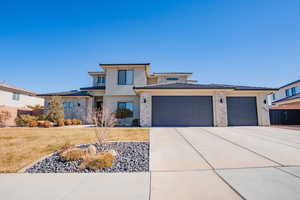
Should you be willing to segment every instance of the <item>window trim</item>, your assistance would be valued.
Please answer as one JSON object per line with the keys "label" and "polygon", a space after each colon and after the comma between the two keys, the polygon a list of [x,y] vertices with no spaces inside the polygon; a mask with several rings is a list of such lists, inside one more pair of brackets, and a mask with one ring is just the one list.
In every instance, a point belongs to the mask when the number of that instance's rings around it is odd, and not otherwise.
{"label": "window trim", "polygon": [[[133,85],[134,83],[134,70],[130,69],[131,70],[118,70],[118,74],[117,81],[118,85]],[[132,72],[132,78],[130,83],[128,83],[127,78],[128,80],[127,76],[127,72],[130,72],[128,71]],[[121,81],[120,76],[121,78],[120,74],[121,72],[125,72],[124,83],[125,84],[121,83],[124,81]]]}

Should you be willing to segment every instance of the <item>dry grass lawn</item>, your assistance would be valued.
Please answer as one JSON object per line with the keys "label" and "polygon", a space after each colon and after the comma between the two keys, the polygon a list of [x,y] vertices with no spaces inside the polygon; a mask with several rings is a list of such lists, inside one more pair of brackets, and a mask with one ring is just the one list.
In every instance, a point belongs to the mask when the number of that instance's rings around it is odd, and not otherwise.
{"label": "dry grass lawn", "polygon": [[[61,148],[64,144],[68,143],[75,145],[95,142],[96,140],[94,128],[49,128],[51,129],[43,128],[2,128],[0,131],[0,173],[9,172],[15,172],[30,164],[44,156],[56,151]],[[109,136],[107,140],[112,141],[149,141],[149,129],[145,128],[111,128]]]}

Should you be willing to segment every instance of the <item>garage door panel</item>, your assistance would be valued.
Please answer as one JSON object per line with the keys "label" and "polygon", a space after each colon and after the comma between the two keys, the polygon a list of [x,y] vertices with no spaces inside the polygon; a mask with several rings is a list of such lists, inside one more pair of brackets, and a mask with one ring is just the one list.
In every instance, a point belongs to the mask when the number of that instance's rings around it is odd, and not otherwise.
{"label": "garage door panel", "polygon": [[213,124],[212,97],[208,96],[152,96],[152,125],[155,126],[212,126]]}
{"label": "garage door panel", "polygon": [[256,97],[227,97],[227,105],[228,125],[231,126],[256,126],[258,125],[257,114]]}

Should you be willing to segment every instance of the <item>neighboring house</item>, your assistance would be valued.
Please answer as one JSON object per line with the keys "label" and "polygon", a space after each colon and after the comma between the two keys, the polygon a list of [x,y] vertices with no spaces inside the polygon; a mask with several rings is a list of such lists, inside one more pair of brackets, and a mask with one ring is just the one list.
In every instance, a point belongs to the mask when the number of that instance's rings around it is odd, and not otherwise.
{"label": "neighboring house", "polygon": [[271,94],[269,97],[271,104],[270,110],[270,114],[271,124],[295,125],[300,125],[300,80],[299,80],[292,82],[281,87],[280,87],[278,91]]}
{"label": "neighboring house", "polygon": [[47,107],[50,96],[62,96],[66,118],[78,118],[87,123],[91,122],[91,112],[102,105],[108,107],[113,111],[118,108],[129,108],[134,114],[126,120],[129,124],[134,119],[139,119],[141,126],[145,127],[154,126],[214,126],[269,125],[269,112],[267,102],[267,95],[277,90],[272,88],[244,86],[213,84],[198,84],[194,81],[189,79],[193,73],[183,72],[178,72],[150,73],[150,63],[141,63],[139,64],[100,64],[104,71],[99,72],[89,72],[94,84],[90,87],[80,88],[80,91],[71,91],[59,93],[41,94],[45,99],[45,107]]}
{"label": "neighboring house", "polygon": [[19,112],[30,111],[28,112],[32,111],[26,107],[29,105],[31,106],[40,105],[44,105],[44,99],[36,96],[36,93],[29,91],[25,89],[6,84],[7,83],[0,83],[0,108],[1,112],[3,110],[8,111],[10,112],[12,116],[7,125],[11,126],[15,125],[14,120]]}

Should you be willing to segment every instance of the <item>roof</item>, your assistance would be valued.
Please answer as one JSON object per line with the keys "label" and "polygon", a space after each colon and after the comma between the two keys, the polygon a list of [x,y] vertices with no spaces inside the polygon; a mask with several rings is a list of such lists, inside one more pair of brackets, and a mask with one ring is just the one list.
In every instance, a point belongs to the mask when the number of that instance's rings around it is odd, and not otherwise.
{"label": "roof", "polygon": [[105,88],[105,86],[93,86],[91,87],[85,87],[79,89],[81,90],[104,90]]}
{"label": "roof", "polygon": [[189,75],[193,73],[191,72],[161,72],[157,73],[153,73],[153,75],[162,74],[184,74],[185,76],[185,74]]}
{"label": "roof", "polygon": [[68,91],[53,93],[39,94],[36,96],[87,96],[91,97],[93,96],[86,91],[82,91],[72,90],[73,91]]}
{"label": "roof", "polygon": [[150,65],[150,63],[115,63],[107,64],[101,63],[98,65],[102,66],[106,65],[104,66],[110,66],[125,65]]}
{"label": "roof", "polygon": [[89,75],[104,75],[106,73],[103,71],[99,71],[95,72],[88,72]]}
{"label": "roof", "polygon": [[16,92],[29,95],[35,96],[37,94],[34,92],[30,91],[23,88],[18,87],[11,85],[10,85],[6,83],[0,83],[0,90],[4,90],[14,92]]}
{"label": "roof", "polygon": [[289,86],[298,82],[300,82],[300,78],[299,80],[294,81],[280,87],[279,89],[281,89],[285,87]]}
{"label": "roof", "polygon": [[275,103],[287,101],[296,99],[300,99],[300,93],[298,94],[297,94],[293,96],[286,97],[282,99],[272,102],[273,103]]}
{"label": "roof", "polygon": [[163,84],[151,85],[140,87],[134,87],[134,89],[224,89],[243,90],[276,90],[278,89],[272,88],[261,87],[247,86],[230,85],[218,84],[201,84],[177,83],[171,83],[169,84]]}

